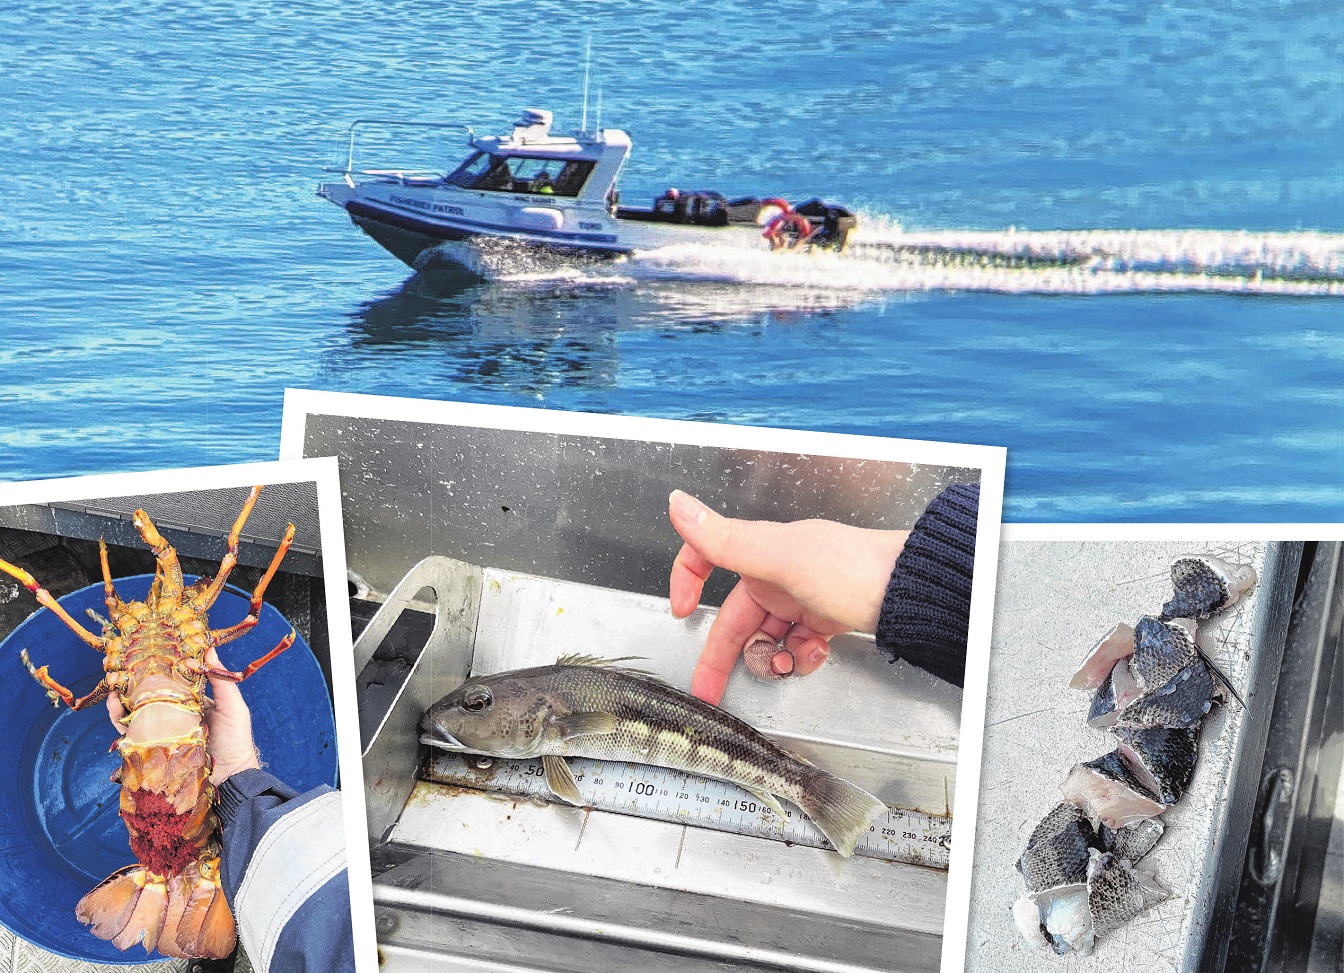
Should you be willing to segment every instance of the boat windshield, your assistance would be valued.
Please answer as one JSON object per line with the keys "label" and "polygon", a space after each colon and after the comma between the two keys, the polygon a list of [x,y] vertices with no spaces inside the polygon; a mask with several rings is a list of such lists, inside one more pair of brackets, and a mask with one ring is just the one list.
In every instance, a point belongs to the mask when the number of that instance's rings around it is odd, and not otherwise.
{"label": "boat windshield", "polygon": [[581,191],[596,163],[590,160],[567,160],[545,157],[492,155],[486,152],[476,152],[444,179],[448,184],[479,190],[574,197]]}

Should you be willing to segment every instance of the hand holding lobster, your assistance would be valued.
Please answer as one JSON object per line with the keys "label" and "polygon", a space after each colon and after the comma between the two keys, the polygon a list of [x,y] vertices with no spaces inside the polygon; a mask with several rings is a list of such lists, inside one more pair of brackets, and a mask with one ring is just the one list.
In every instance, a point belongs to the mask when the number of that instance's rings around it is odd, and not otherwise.
{"label": "hand holding lobster", "polygon": [[[203,713],[207,734],[207,749],[213,768],[208,780],[216,787],[240,771],[260,768],[259,752],[254,743],[250,711],[236,682],[230,679],[212,676],[207,672],[213,696],[204,701]],[[112,723],[119,733],[124,733],[127,711],[115,695],[108,698],[107,707]],[[213,669],[223,669],[215,649],[211,648],[206,656],[206,663]]]}

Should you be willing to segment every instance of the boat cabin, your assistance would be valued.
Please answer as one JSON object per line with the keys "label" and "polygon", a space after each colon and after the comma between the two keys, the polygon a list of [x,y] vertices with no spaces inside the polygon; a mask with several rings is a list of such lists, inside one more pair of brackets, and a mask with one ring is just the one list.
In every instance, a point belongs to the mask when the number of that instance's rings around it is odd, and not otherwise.
{"label": "boat cabin", "polygon": [[522,115],[510,135],[473,137],[471,144],[476,151],[444,178],[444,183],[466,189],[575,199],[581,202],[605,203],[630,152],[631,143],[628,134],[619,130],[601,130],[595,133],[582,132],[563,136],[551,134],[552,112],[529,108]]}

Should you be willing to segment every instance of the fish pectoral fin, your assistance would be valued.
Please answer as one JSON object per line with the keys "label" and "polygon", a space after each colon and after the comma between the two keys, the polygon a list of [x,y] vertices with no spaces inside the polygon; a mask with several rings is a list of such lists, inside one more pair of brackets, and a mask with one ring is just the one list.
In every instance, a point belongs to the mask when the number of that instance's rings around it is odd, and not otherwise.
{"label": "fish pectoral fin", "polygon": [[780,802],[771,794],[766,791],[744,788],[770,809],[783,821],[789,819]]}
{"label": "fish pectoral fin", "polygon": [[619,721],[614,714],[601,712],[585,712],[555,718],[554,723],[561,739],[567,741],[576,737],[611,734],[617,730]]}
{"label": "fish pectoral fin", "polygon": [[574,806],[583,806],[583,800],[579,792],[575,778],[563,757],[545,754],[542,758],[546,781],[551,791],[558,797]]}

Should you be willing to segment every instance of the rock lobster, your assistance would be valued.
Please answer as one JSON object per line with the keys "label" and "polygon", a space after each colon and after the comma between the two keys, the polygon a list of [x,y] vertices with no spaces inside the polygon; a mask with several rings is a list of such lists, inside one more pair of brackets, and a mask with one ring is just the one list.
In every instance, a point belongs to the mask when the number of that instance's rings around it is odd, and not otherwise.
{"label": "rock lobster", "polygon": [[156,557],[155,576],[145,601],[122,601],[115,592],[105,542],[99,541],[107,611],[100,636],[85,629],[27,572],[0,558],[0,570],[15,578],[86,643],[104,654],[105,676],[88,695],[79,698],[21,652],[23,663],[54,703],[78,711],[103,701],[114,691],[126,711],[123,734],[113,745],[123,762],[111,779],[120,784],[120,812],[139,863],[119,870],[82,897],[75,914],[97,936],[125,950],[137,942],[168,957],[225,958],[235,949],[237,927],[221,886],[214,784],[203,715],[207,677],[241,682],[290,647],[297,635],[293,630],[270,651],[239,672],[213,667],[206,661],[209,650],[244,635],[258,623],[264,594],[293,540],[295,529],[291,523],[251,597],[248,615],[234,625],[211,629],[206,614],[220,595],[237,560],[240,534],[263,487],[253,486],[231,530],[217,574],[186,587],[176,550],[164,539],[143,509],[133,513],[133,525]]}

